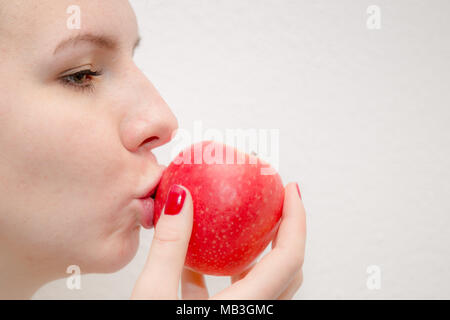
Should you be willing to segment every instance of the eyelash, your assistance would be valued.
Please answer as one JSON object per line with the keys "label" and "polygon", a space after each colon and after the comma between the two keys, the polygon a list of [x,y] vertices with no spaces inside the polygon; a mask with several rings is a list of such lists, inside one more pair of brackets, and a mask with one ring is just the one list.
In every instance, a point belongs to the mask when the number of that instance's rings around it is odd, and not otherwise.
{"label": "eyelash", "polygon": [[[93,78],[92,77],[97,77],[103,74],[101,70],[97,71],[93,71],[89,69],[85,69],[87,70],[82,70],[68,75],[62,76],[60,79],[63,85],[66,85],[71,87],[77,90],[85,91],[87,90],[91,91],[94,89],[94,85],[92,82]],[[82,80],[88,78],[86,77],[91,77],[87,83],[77,83],[77,81],[85,81],[87,80]],[[73,79],[76,77],[81,77],[81,80],[77,80]]]}

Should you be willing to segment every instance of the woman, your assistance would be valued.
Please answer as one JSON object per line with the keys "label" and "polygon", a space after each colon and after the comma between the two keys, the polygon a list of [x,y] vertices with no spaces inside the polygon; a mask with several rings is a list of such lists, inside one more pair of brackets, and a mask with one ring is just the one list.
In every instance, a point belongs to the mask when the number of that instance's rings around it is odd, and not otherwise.
{"label": "woman", "polygon": [[[117,271],[129,263],[137,251],[141,226],[151,228],[151,223],[142,218],[142,198],[157,185],[163,169],[151,151],[168,142],[177,127],[177,120],[155,88],[133,62],[133,52],[139,41],[138,29],[134,12],[126,0],[102,1],[83,0],[76,3],[82,11],[79,28],[68,23],[67,2],[54,0],[38,1],[0,1],[0,287],[0,298],[17,299],[29,298],[45,283],[66,276],[67,266],[78,265],[83,273],[109,273]],[[286,188],[282,221],[271,252],[249,270],[232,277],[232,285],[212,298],[223,299],[285,299],[293,296],[301,284],[305,237],[305,215],[297,185],[291,182]],[[182,281],[182,297],[192,299],[209,297],[203,276],[182,267],[192,226],[192,202],[188,189],[174,187],[178,194],[186,192],[178,214],[162,216],[158,224],[146,264],[132,291],[132,299],[177,299],[178,284]]]}

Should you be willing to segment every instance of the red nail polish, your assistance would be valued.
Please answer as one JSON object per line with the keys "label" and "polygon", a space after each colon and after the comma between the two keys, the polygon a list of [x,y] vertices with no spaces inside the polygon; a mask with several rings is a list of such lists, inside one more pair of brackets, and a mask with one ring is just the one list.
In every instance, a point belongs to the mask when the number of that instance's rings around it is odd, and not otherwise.
{"label": "red nail polish", "polygon": [[300,198],[301,200],[302,198],[301,194],[298,183],[296,183],[297,190]]}
{"label": "red nail polish", "polygon": [[172,185],[168,194],[165,206],[164,213],[164,214],[169,215],[178,215],[181,210],[185,201],[186,193],[184,189],[177,185]]}

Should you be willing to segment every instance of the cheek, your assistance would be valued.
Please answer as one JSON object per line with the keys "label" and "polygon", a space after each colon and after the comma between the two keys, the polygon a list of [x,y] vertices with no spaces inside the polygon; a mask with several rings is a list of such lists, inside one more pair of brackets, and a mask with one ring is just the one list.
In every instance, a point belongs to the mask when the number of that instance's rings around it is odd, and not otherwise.
{"label": "cheek", "polygon": [[55,107],[44,116],[40,113],[35,113],[23,119],[21,125],[17,126],[14,143],[10,145],[11,155],[10,161],[14,167],[20,182],[19,186],[24,193],[35,198],[42,197],[46,200],[55,199],[69,199],[74,196],[77,200],[84,199],[88,201],[102,201],[111,190],[111,182],[120,181],[120,177],[125,173],[125,163],[120,156],[123,151],[120,147],[120,141],[112,126],[104,116],[71,112],[65,112]]}
{"label": "cheek", "polygon": [[[59,260],[75,264],[76,260],[93,270],[94,263],[100,263],[104,270],[113,269],[130,260],[136,252],[138,240],[138,230],[130,227],[131,223],[115,213],[123,213],[122,202],[118,196],[129,184],[123,150],[112,120],[93,112],[86,114],[67,112],[67,108],[33,106],[15,114],[15,118],[7,122],[15,124],[6,128],[0,137],[0,145],[5,152],[0,159],[0,202],[0,211],[6,212],[0,219],[0,233],[10,237],[17,247],[34,253],[28,258],[32,259],[46,257],[52,260],[56,254]],[[75,111],[77,106],[71,106]]]}

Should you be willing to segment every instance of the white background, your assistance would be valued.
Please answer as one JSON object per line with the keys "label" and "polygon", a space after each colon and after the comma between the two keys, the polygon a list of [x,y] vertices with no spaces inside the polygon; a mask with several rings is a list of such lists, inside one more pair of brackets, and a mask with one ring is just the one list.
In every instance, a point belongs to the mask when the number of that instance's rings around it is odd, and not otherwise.
{"label": "white background", "polygon": [[[178,118],[180,127],[191,130],[195,120],[201,120],[204,128],[226,129],[273,128],[280,130],[280,154],[279,171],[284,182],[298,181],[307,211],[307,249],[304,267],[304,282],[295,299],[450,298],[450,204],[450,132],[448,127],[450,118],[450,2],[445,0],[348,1],[212,0],[136,0],[131,2],[136,11],[143,41],[136,53],[136,61],[163,96]],[[154,231],[142,231],[140,248],[135,258],[126,268],[115,274],[82,276],[82,290],[67,290],[64,279],[48,284],[36,294],[35,298],[127,299],[145,261]],[[368,6],[374,4],[381,8],[381,30],[369,30],[366,25]],[[381,271],[381,289],[369,290],[366,284],[369,275],[366,271],[369,265],[378,265]],[[211,294],[228,286],[230,279],[207,276]],[[169,163],[171,144],[156,152],[161,163]]]}

